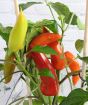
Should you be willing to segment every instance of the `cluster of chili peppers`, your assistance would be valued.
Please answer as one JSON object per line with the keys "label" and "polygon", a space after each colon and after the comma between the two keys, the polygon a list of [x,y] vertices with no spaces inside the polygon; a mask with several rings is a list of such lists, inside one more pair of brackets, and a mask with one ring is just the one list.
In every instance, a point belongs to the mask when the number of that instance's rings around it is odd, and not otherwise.
{"label": "cluster of chili peppers", "polygon": [[[63,49],[60,44],[60,39],[62,38],[61,35],[52,33],[49,33],[45,27],[43,30],[43,33],[37,36],[32,39],[31,43],[29,43],[28,51],[29,51],[34,47],[38,45],[43,46],[48,46],[50,47],[57,52],[57,55],[51,55],[50,57],[51,61],[50,62],[48,58],[47,58],[45,54],[36,52],[31,52],[29,55],[29,59],[31,55],[31,57],[34,61],[36,65],[39,70],[39,72],[40,72],[45,69],[48,68],[46,69],[50,70],[54,77],[55,78],[44,76],[40,76],[41,81],[40,88],[42,93],[47,96],[56,96],[58,94],[59,88],[59,83],[58,78],[56,72],[56,70],[60,70],[59,71],[64,69],[66,66],[67,64],[72,72],[77,71],[81,70],[80,69],[80,66],[78,62],[75,59],[74,55],[70,52],[68,51],[64,53],[63,50]],[[78,74],[77,76],[73,76],[72,78],[74,86],[75,85],[76,85],[79,79],[79,78]]]}
{"label": "cluster of chili peppers", "polygon": [[[56,70],[61,71],[59,70],[63,70],[67,64],[72,72],[81,70],[80,69],[80,66],[78,62],[75,60],[75,56],[70,52],[68,51],[64,53],[63,48],[60,43],[60,41],[62,37],[61,35],[53,33],[50,33],[44,26],[43,31],[40,35],[38,35],[32,39],[28,46],[29,55],[28,53],[27,58],[28,59],[33,59],[39,71],[40,72],[44,70],[44,69],[48,69],[53,75],[53,77],[45,76],[40,76],[41,81],[40,85],[40,89],[43,94],[47,96],[56,96],[58,94],[59,88],[59,82],[58,77],[56,73]],[[11,32],[9,39],[8,48],[10,52],[9,54],[7,50],[7,53],[5,59],[5,60],[9,62],[14,61],[14,53],[18,51],[23,48],[25,38],[27,30],[27,20],[22,11],[21,11],[18,18],[16,23],[14,27]],[[50,59],[51,59],[50,61],[44,53],[32,52],[34,51],[30,52],[30,50],[36,46],[38,45],[41,46],[48,46],[50,47],[58,53],[55,55],[50,55]],[[5,62],[4,67],[4,75],[6,76],[10,76],[5,79],[6,84],[7,83],[10,82],[10,81],[12,77],[11,73],[13,73],[15,68],[15,65],[13,63],[9,63]],[[78,74],[77,76],[72,76],[72,80],[74,85],[76,85],[79,79],[79,78]],[[19,27],[19,31],[18,29]],[[20,39],[20,43],[19,41]]]}

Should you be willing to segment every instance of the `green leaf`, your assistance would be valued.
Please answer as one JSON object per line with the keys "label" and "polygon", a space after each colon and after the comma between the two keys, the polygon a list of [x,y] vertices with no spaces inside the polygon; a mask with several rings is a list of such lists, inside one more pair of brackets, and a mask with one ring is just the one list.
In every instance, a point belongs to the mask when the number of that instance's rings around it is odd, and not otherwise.
{"label": "green leaf", "polygon": [[33,95],[39,97],[38,90],[39,89],[38,86],[36,86],[30,79],[30,88],[32,92]]}
{"label": "green leaf", "polygon": [[29,100],[24,100],[23,105],[29,105]]}
{"label": "green leaf", "polygon": [[86,81],[88,87],[88,76],[86,76]]}
{"label": "green leaf", "polygon": [[73,13],[74,15],[72,19],[71,25],[77,25],[77,17],[74,13],[70,12],[69,11],[69,15],[68,15],[66,19],[65,17],[65,23],[68,24],[69,24],[70,19]]}
{"label": "green leaf", "polygon": [[4,65],[1,63],[0,66],[0,71],[3,70]]}
{"label": "green leaf", "polygon": [[44,69],[42,69],[40,73],[39,71],[39,75],[42,76],[47,76],[53,78],[54,78],[54,76],[50,70],[46,68]]}
{"label": "green leaf", "polygon": [[35,4],[41,4],[41,2],[26,2],[28,3],[23,3],[19,5],[19,9],[20,7],[23,11],[24,10]]}
{"label": "green leaf", "polygon": [[64,16],[65,23],[68,24],[69,24],[69,22],[71,18],[72,14],[74,14],[73,18],[72,19],[71,25],[77,25],[77,27],[81,30],[85,29],[84,28],[84,25],[83,24],[80,20],[77,15],[76,15],[71,11],[69,10],[71,9],[67,8],[69,7],[64,4],[59,2],[53,3],[51,2],[49,3],[51,6],[56,12],[60,17],[60,15]]}
{"label": "green leaf", "polygon": [[57,52],[48,46],[36,46],[30,51],[43,53],[48,54],[52,54],[56,55],[57,53]]}
{"label": "green leaf", "polygon": [[44,20],[36,22],[37,23],[34,23],[30,21],[28,21],[28,31],[26,41],[27,47],[28,45],[35,36],[36,38],[36,36],[41,34],[42,32],[42,30],[44,26],[48,28],[50,30],[55,33],[58,33],[58,29],[55,21],[53,20],[44,19]]}
{"label": "green leaf", "polygon": [[49,20],[45,19],[42,21],[44,26],[45,26],[54,33],[58,33],[58,29],[57,24],[55,20]]}
{"label": "green leaf", "polygon": [[4,48],[5,53],[8,49],[9,48]]}
{"label": "green leaf", "polygon": [[84,41],[80,39],[78,39],[75,43],[75,47],[78,52],[80,53],[82,50],[84,45]]}
{"label": "green leaf", "polygon": [[50,2],[49,4],[50,4],[52,8],[56,11],[58,15],[64,15],[65,17],[69,15],[70,11],[68,7],[62,3],[58,2],[54,3]]}
{"label": "green leaf", "polygon": [[61,103],[60,105],[82,105],[86,102],[88,101],[88,92],[83,90],[79,88],[80,89],[76,89],[72,91],[71,92]]}
{"label": "green leaf", "polygon": [[19,100],[20,101],[15,104],[15,105],[19,105],[24,101],[24,97],[23,99]]}
{"label": "green leaf", "polygon": [[26,41],[28,45],[34,37],[41,34],[39,33],[42,33],[42,29],[44,26],[48,28],[50,30],[55,33],[58,33],[58,29],[55,21],[53,20],[44,19],[44,20],[36,22],[37,23],[34,23],[30,21],[28,21],[28,31],[26,40],[28,41]]}
{"label": "green leaf", "polygon": [[79,18],[77,18],[77,25],[80,30],[84,30],[85,29],[85,25],[81,22]]}
{"label": "green leaf", "polygon": [[33,99],[33,105],[43,105],[43,103],[39,100]]}
{"label": "green leaf", "polygon": [[57,96],[57,97],[56,101],[60,103],[67,97],[63,96]]}
{"label": "green leaf", "polygon": [[31,29],[34,25],[35,23],[29,20],[28,21],[28,28]]}
{"label": "green leaf", "polygon": [[65,18],[65,16],[63,15],[61,15],[57,18],[61,21],[63,21]]}
{"label": "green leaf", "polygon": [[3,27],[1,23],[0,26],[0,34],[2,38],[6,41],[6,45],[8,42],[9,37],[12,27],[8,26],[9,27]]}
{"label": "green leaf", "polygon": [[57,24],[55,20],[51,20],[45,19],[44,20],[36,22],[34,26],[35,27],[41,27],[41,28],[45,26],[46,27],[50,30],[55,33],[58,33],[58,28],[56,24]]}
{"label": "green leaf", "polygon": [[74,15],[72,19],[71,25],[78,25],[76,26],[80,29],[78,30],[84,30],[85,28],[85,26],[81,21],[77,15],[76,15],[72,12],[70,12],[68,17],[65,19],[65,23],[68,24],[70,19],[71,19],[72,14],[74,14]]}
{"label": "green leaf", "polygon": [[78,56],[78,58],[88,64],[88,56],[84,57],[82,57]]}
{"label": "green leaf", "polygon": [[41,31],[42,33],[42,28],[40,27],[34,28],[36,27],[32,27],[31,30],[29,28],[28,31],[26,39],[27,49],[28,47],[28,46],[32,39],[38,35],[40,35]]}

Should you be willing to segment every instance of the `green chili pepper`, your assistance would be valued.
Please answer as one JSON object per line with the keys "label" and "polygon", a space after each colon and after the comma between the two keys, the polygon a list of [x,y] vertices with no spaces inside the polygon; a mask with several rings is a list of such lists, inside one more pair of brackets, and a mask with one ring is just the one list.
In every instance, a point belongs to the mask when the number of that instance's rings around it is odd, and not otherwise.
{"label": "green chili pepper", "polygon": [[15,58],[14,54],[9,55],[8,52],[5,57],[4,68],[4,73],[5,83],[7,83],[11,81],[12,75],[15,69],[14,58]]}

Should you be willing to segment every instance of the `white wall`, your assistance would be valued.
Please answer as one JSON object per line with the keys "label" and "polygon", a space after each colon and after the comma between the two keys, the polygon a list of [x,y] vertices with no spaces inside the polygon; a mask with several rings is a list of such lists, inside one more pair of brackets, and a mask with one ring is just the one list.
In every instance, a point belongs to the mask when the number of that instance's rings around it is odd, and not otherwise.
{"label": "white wall", "polygon": [[[13,0],[0,0],[0,23],[1,23],[5,26],[9,25],[13,25],[15,22],[15,17],[16,19],[14,11]],[[34,21],[46,18],[51,19],[52,16],[51,15],[48,8],[44,5],[37,5],[32,7],[31,7],[25,11],[25,13],[28,18],[29,19]],[[72,51],[75,55],[76,51],[74,47],[74,43],[76,39],[80,38],[82,39],[84,35],[84,31],[81,31],[76,28],[78,27],[73,27],[71,26],[67,32],[64,34],[66,35],[64,39],[65,50],[68,50]],[[84,22],[85,20],[85,4],[86,0],[49,0],[52,1],[59,1],[64,3],[68,5],[71,10],[78,15],[80,19]],[[2,39],[1,37],[0,40],[0,59],[3,58],[4,58],[4,53],[5,55],[3,48],[5,47],[5,43]],[[6,97],[10,94],[5,93],[5,95],[3,92],[0,96],[0,105],[5,105],[5,102],[7,98]],[[19,0],[19,2],[23,2],[30,1],[28,0]],[[2,84],[1,86],[0,84],[0,89],[3,90],[4,84]],[[31,1],[45,1],[43,0],[30,0]],[[17,92],[19,90],[18,87],[16,91]],[[15,83],[11,84],[12,88],[13,86],[13,84]],[[66,92],[67,91],[69,90],[65,90],[65,94]],[[16,92],[15,94],[16,95]]]}

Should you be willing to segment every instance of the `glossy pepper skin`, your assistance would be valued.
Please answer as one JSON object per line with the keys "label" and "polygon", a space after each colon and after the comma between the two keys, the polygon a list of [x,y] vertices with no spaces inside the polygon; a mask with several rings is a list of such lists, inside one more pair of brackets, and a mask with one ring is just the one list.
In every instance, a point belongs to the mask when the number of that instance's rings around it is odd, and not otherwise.
{"label": "glossy pepper skin", "polygon": [[[68,64],[69,67],[72,72],[79,71],[80,69],[80,65],[75,59],[75,57],[71,52],[67,51],[66,53],[65,51],[65,56],[67,60]],[[76,85],[80,78],[78,74],[77,76],[72,76],[73,85]]]}
{"label": "glossy pepper skin", "polygon": [[27,20],[23,12],[22,11],[20,12],[15,25],[11,31],[9,38],[8,47],[11,52],[16,52],[24,47],[24,43],[26,35],[27,29],[28,23],[27,25]]}
{"label": "glossy pepper skin", "polygon": [[12,73],[14,72],[15,68],[15,64],[13,63],[14,61],[15,56],[12,54],[10,55],[6,54],[5,58],[6,62],[4,62],[4,71],[5,83],[9,83],[11,81],[12,77]]}
{"label": "glossy pepper skin", "polygon": [[63,54],[65,54],[67,61],[68,64],[71,60],[75,59],[75,57],[71,52],[67,51]]}
{"label": "glossy pepper skin", "polygon": [[[73,72],[78,71],[80,70],[80,66],[78,62],[74,60],[73,59],[69,65],[70,70],[73,71]],[[76,85],[80,78],[78,74],[77,76],[72,76],[72,80],[74,85]]]}
{"label": "glossy pepper skin", "polygon": [[[53,42],[61,39],[61,36],[57,34],[49,33],[43,33],[35,37],[34,38],[29,44],[28,49],[28,51],[34,47],[38,45],[42,46],[46,46],[51,43]],[[27,54],[27,58],[30,58],[31,57],[30,54],[31,53]],[[44,30],[43,29],[43,31],[44,31]]]}
{"label": "glossy pepper skin", "polygon": [[33,48],[33,47],[38,45],[45,46],[57,40],[61,39],[61,36],[59,34],[49,33],[43,33],[39,35],[32,40],[30,44],[30,47]]}
{"label": "glossy pepper skin", "polygon": [[42,93],[47,96],[54,96],[58,94],[58,81],[57,76],[53,67],[47,57],[42,53],[33,52],[32,54],[31,52],[31,55],[36,65],[40,72],[45,69],[46,69],[46,68],[50,70],[54,76],[54,78],[45,76],[40,76],[41,80],[41,83],[40,88]]}
{"label": "glossy pepper skin", "polygon": [[51,55],[51,60],[53,67],[57,70],[63,70],[65,67],[65,63],[66,65],[65,61],[65,57],[63,53],[61,45],[60,46],[59,42],[55,41],[55,42],[49,44],[48,46],[54,49],[58,54],[56,55]]}

